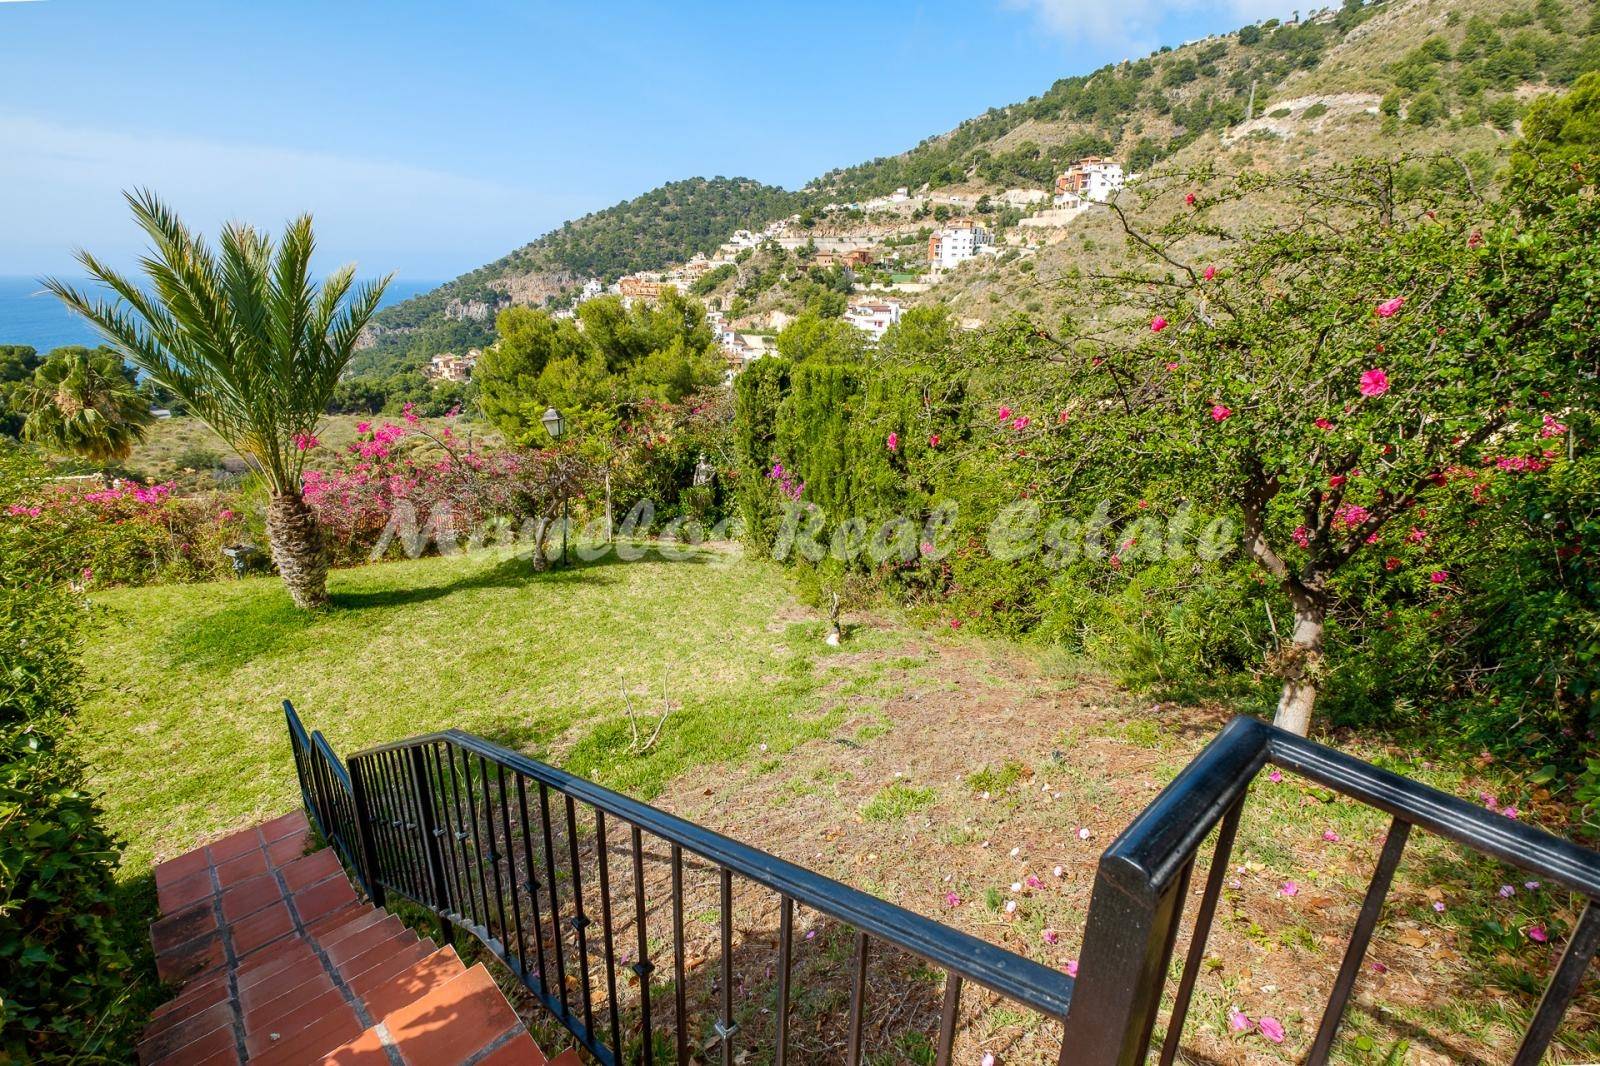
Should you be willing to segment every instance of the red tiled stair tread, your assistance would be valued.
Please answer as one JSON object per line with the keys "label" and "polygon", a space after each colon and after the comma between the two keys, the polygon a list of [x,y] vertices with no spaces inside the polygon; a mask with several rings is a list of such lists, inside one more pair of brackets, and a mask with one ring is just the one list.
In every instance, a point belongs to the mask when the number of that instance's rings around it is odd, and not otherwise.
{"label": "red tiled stair tread", "polygon": [[[389,959],[403,953],[411,953],[411,958],[415,959],[414,949],[421,943],[414,931],[408,929],[370,948],[365,952],[337,965],[338,972],[347,981],[385,963]],[[430,943],[424,955],[432,951],[434,946]]]}
{"label": "red tiled stair tread", "polygon": [[150,924],[149,934],[152,946],[156,954],[163,954],[187,942],[217,929],[216,910],[209,899],[183,908]]}
{"label": "red tiled stair tread", "polygon": [[307,930],[310,938],[323,948],[327,949],[358,933],[382,922],[391,917],[387,912],[369,907],[361,910],[342,911],[340,920],[324,923],[320,922]]}
{"label": "red tiled stair tread", "polygon": [[244,1014],[244,1025],[247,1036],[255,1034],[265,1029],[277,1028],[276,1023],[285,1016],[330,993],[335,993],[339,1001],[343,1001],[331,978],[324,972],[294,985],[272,985],[270,989],[278,995],[254,997],[249,1005],[241,1003]]}
{"label": "red tiled stair tread", "polygon": [[364,998],[367,993],[398,973],[432,953],[436,949],[431,940],[424,939],[416,943],[410,944],[359,973],[345,977],[346,984],[356,996]]}
{"label": "red tiled stair tread", "polygon": [[291,937],[271,945],[241,961],[235,971],[238,987],[242,990],[269,978],[275,973],[289,966],[309,960],[316,961],[316,956],[311,946],[299,937]]}
{"label": "red tiled stair tread", "polygon": [[280,873],[292,893],[337,875],[342,875],[343,871],[336,853],[330,848],[325,848],[293,860],[281,867]]}
{"label": "red tiled stair tread", "polygon": [[[541,1050],[527,1032],[520,1032],[512,1039],[479,1060],[476,1066],[545,1066],[547,1061]],[[575,1057],[572,1061],[576,1065]]]}
{"label": "red tiled stair tread", "polygon": [[230,997],[226,975],[219,974],[199,981],[192,981],[173,999],[155,1009],[151,1016],[153,1022],[187,1015]]}
{"label": "red tiled stair tread", "polygon": [[433,988],[440,986],[464,973],[466,969],[452,947],[446,946],[414,963],[361,996],[370,1016],[378,1020],[419,998]]}
{"label": "red tiled stair tread", "polygon": [[231,1020],[233,1008],[225,986],[217,996],[210,995],[193,1000],[183,1009],[170,1012],[158,1017],[153,1015],[142,1035],[141,1042],[158,1037],[217,1007],[226,1009]]}
{"label": "red tiled stair tread", "polygon": [[263,847],[263,842],[257,829],[253,827],[229,835],[207,846],[212,864],[217,865]]}
{"label": "red tiled stair tread", "polygon": [[160,911],[164,915],[169,915],[189,905],[210,899],[214,893],[214,888],[211,870],[208,866],[193,874],[163,886],[158,884],[157,894]]}
{"label": "red tiled stair tread", "polygon": [[207,1036],[217,1029],[227,1029],[232,1043],[233,1011],[228,1003],[220,1002],[154,1033],[147,1033],[137,1047],[142,1061],[152,1061],[166,1057]]}
{"label": "red tiled stair tread", "polygon": [[286,905],[278,901],[230,925],[229,933],[235,956],[241,959],[277,941],[295,931],[295,925]]}
{"label": "red tiled stair tread", "polygon": [[302,922],[309,923],[356,899],[355,891],[347,879],[341,877],[327,880],[293,894],[293,902]]}
{"label": "red tiled stair tread", "polygon": [[355,1038],[329,1052],[319,1060],[320,1066],[389,1066],[390,1060],[382,1037],[377,1028],[373,1027],[365,1030]]}
{"label": "red tiled stair tread", "polygon": [[[283,1020],[284,1028],[265,1032],[247,1038],[248,1062],[265,1066],[272,1064],[300,1064],[317,1059],[332,1049],[359,1035],[363,1027],[353,1009],[347,1004],[342,1004],[314,1019],[291,1016]],[[270,1039],[272,1032],[279,1033],[279,1040]]]}
{"label": "red tiled stair tread", "polygon": [[210,861],[205,849],[200,848],[156,865],[154,872],[154,879],[158,889],[169,887],[174,884],[209,868]]}
{"label": "red tiled stair tread", "polygon": [[374,947],[385,942],[406,931],[406,926],[396,916],[388,915],[381,920],[330,943],[324,942],[321,948],[326,957],[336,965],[346,962],[359,956]]}
{"label": "red tiled stair tread", "polygon": [[310,843],[310,833],[304,829],[293,834],[272,842],[267,847],[266,852],[269,862],[275,867],[280,867],[304,855]]}
{"label": "red tiled stair tread", "polygon": [[[303,998],[297,995],[291,997],[299,1001],[280,1005],[278,1016],[252,1027],[247,1020],[246,1026],[246,1042],[251,1054],[258,1054],[262,1051],[311,1028],[326,1016],[347,1011],[354,1013],[343,992],[331,985],[318,995]],[[319,1053],[348,1039],[351,1034],[347,1033],[332,1044],[308,1051]],[[279,1034],[280,1039],[272,1040],[273,1033]],[[361,1029],[357,1024],[355,1033]]]}
{"label": "red tiled stair tread", "polygon": [[216,871],[219,883],[225,888],[237,884],[250,878],[263,875],[268,872],[269,866],[266,853],[258,849],[216,865]]}
{"label": "red tiled stair tread", "polygon": [[283,900],[283,891],[274,876],[259,876],[238,883],[224,890],[221,897],[223,918],[228,922],[235,922],[270,904]]}
{"label": "red tiled stair tread", "polygon": [[306,834],[309,829],[308,821],[303,811],[296,810],[268,821],[258,827],[264,841],[271,843],[295,834]]}
{"label": "red tiled stair tread", "polygon": [[321,916],[313,922],[306,923],[305,928],[311,938],[319,941],[329,933],[362,916],[374,913],[382,913],[375,907],[358,900],[335,909]]}
{"label": "red tiled stair tread", "polygon": [[226,1027],[217,1028],[182,1046],[164,1053],[159,1057],[146,1057],[141,1051],[141,1061],[166,1066],[197,1066],[202,1063],[237,1062],[237,1039],[231,1024]]}
{"label": "red tiled stair tread", "polygon": [[384,1025],[404,1058],[410,1063],[423,1064],[457,1062],[489,1045],[504,1034],[522,1024],[483,964],[479,964],[383,1018]]}
{"label": "red tiled stair tread", "polygon": [[184,982],[222,964],[225,959],[225,951],[220,936],[214,932],[188,942],[156,956],[157,974],[163,982],[170,983]]}
{"label": "red tiled stair tread", "polygon": [[279,997],[289,990],[321,977],[327,978],[326,968],[320,959],[313,957],[296,962],[291,966],[281,969],[266,979],[240,989],[238,997],[240,1009],[247,1013]]}
{"label": "red tiled stair tread", "polygon": [[580,1056],[576,1049],[570,1048],[548,1062],[548,1066],[582,1066],[582,1061]]}

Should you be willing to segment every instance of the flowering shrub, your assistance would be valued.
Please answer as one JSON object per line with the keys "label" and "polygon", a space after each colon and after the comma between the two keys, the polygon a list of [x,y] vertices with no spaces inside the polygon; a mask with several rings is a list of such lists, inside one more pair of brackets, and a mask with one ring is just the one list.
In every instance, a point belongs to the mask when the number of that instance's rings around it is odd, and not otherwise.
{"label": "flowering shrub", "polygon": [[37,575],[82,584],[130,585],[215,578],[231,572],[229,560],[221,554],[221,548],[248,535],[237,501],[219,495],[185,498],[174,495],[172,482],[147,485],[120,481],[108,487],[87,487],[87,482],[55,481],[35,484],[4,504],[0,519],[18,533]]}
{"label": "flowering shrub", "polygon": [[495,520],[515,521],[546,513],[560,483],[575,476],[571,464],[558,452],[482,451],[462,443],[448,427],[437,436],[422,430],[408,404],[404,423],[359,424],[357,440],[348,445],[330,469],[308,469],[303,476],[303,494],[324,529],[335,565],[368,561],[376,550],[381,554],[414,554],[431,546],[442,550],[492,534]]}

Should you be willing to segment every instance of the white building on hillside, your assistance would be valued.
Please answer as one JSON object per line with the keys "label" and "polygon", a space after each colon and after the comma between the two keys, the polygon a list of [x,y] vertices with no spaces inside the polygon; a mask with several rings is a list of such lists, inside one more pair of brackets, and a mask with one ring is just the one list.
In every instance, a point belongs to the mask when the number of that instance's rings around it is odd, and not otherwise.
{"label": "white building on hillside", "polygon": [[970,218],[954,219],[945,227],[935,231],[929,239],[928,256],[932,266],[941,270],[952,268],[977,255],[992,244],[992,234]]}
{"label": "white building on hillside", "polygon": [[898,300],[883,300],[881,301],[863,301],[850,304],[844,316],[845,321],[866,333],[874,340],[879,340],[890,327],[901,320],[902,306]]}
{"label": "white building on hillside", "polygon": [[1085,202],[1104,202],[1125,186],[1125,176],[1121,165],[1113,160],[1092,156],[1075,162],[1057,178],[1054,203],[1061,206],[1073,206]]}
{"label": "white building on hillside", "polygon": [[589,300],[597,297],[603,294],[605,288],[602,282],[598,278],[592,277],[585,282],[579,298],[580,302]]}

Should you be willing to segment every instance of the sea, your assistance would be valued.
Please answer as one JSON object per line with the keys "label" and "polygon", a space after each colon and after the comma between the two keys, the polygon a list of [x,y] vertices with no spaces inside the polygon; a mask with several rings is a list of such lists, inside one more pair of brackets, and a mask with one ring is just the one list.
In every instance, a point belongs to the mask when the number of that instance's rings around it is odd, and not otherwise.
{"label": "sea", "polygon": [[[43,289],[35,277],[0,276],[0,345],[29,345],[41,353],[65,345],[97,345],[102,339],[89,324],[66,308],[57,298]],[[396,278],[387,288],[381,306],[388,306],[437,287],[442,282]],[[91,287],[74,279],[68,280],[85,288]]]}

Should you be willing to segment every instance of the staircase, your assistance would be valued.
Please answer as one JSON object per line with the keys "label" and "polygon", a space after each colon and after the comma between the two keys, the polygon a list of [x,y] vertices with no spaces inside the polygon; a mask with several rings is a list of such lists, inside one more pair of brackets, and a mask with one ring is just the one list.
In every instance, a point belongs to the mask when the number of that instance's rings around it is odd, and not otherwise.
{"label": "staircase", "polygon": [[578,1066],[576,1051],[546,1059],[482,963],[467,968],[451,946],[441,948],[404,926],[398,918],[359,899],[332,849],[307,852],[310,836],[305,815],[295,812],[227,837],[158,866],[155,873],[161,917],[150,929],[160,978],[181,991],[156,1011],[137,1049],[141,1064],[279,1064],[519,1066]]}

